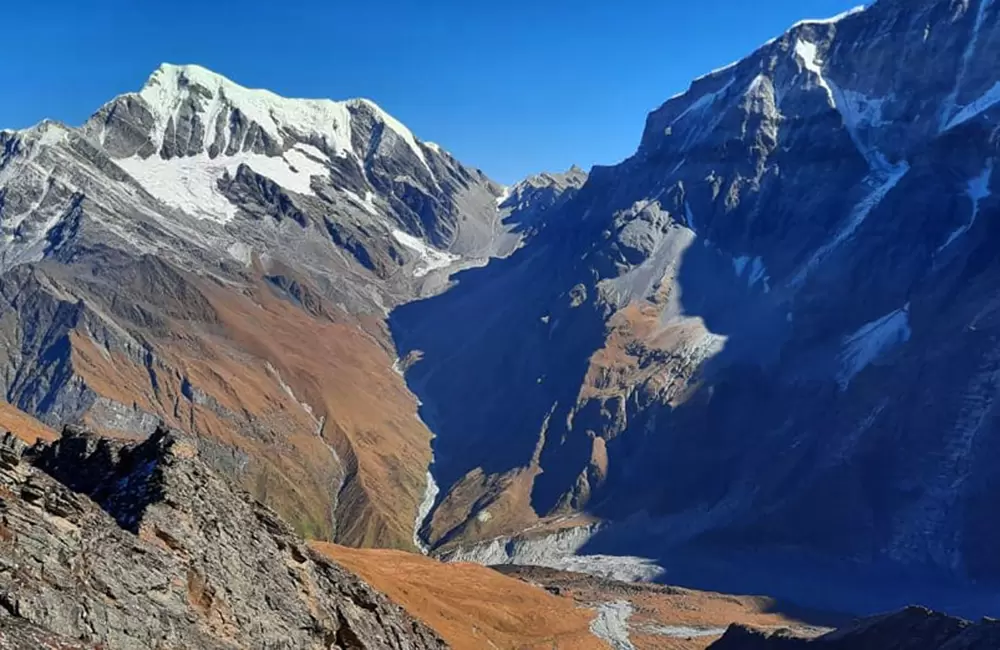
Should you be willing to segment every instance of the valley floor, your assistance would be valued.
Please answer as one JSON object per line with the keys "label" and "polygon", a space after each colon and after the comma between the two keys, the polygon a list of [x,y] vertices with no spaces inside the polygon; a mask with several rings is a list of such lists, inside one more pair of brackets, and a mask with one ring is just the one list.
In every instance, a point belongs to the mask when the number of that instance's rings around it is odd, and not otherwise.
{"label": "valley floor", "polygon": [[658,585],[630,583],[539,567],[505,566],[494,569],[467,563],[446,564],[430,558],[399,551],[355,549],[316,542],[313,548],[342,564],[408,610],[410,614],[432,627],[456,649],[502,648],[652,650],[702,650],[718,639],[732,622],[768,629],[788,627],[805,634],[817,634],[823,629],[809,623],[832,620],[805,612],[784,612],[772,598],[733,596]]}

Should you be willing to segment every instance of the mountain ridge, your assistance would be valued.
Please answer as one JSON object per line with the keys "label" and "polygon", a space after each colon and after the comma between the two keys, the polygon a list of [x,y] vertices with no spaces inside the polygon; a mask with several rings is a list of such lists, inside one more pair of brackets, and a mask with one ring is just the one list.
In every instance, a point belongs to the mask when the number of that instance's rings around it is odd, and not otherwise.
{"label": "mountain ridge", "polygon": [[[106,433],[149,433],[161,418],[210,442],[219,469],[315,535],[350,544],[415,547],[414,534],[440,552],[517,554],[526,538],[561,562],[611,555],[640,557],[663,569],[692,547],[782,564],[782,556],[843,563],[846,573],[890,567],[929,580],[996,580],[999,566],[989,547],[989,505],[999,492],[987,459],[999,442],[993,417],[997,371],[994,230],[999,78],[990,62],[1000,56],[999,5],[991,0],[884,0],[833,19],[801,22],[735,64],[711,72],[649,114],[635,154],[616,165],[538,176],[507,189],[421,141],[365,101],[279,100],[192,67],[166,66],[144,90],[114,98],[79,130],[46,124],[27,135],[0,134],[0,190],[4,244],[0,251],[0,293],[11,316],[0,323],[0,385],[11,402],[53,424],[77,418]],[[805,581],[781,587],[813,597]]]}
{"label": "mountain ridge", "polygon": [[[761,590],[761,576],[781,573],[782,548],[805,563],[844,562],[844,574],[884,565],[930,580],[993,576],[991,555],[978,541],[989,535],[982,509],[994,491],[993,474],[981,459],[995,443],[992,331],[994,303],[987,288],[995,264],[989,248],[996,193],[989,163],[997,154],[994,56],[1000,46],[996,2],[884,1],[832,21],[805,21],[734,65],[709,74],[650,114],[636,154],[617,165],[593,168],[586,182],[540,235],[512,256],[458,276],[459,286],[426,302],[399,306],[390,319],[401,353],[420,349],[423,361],[408,367],[407,379],[433,420],[441,496],[426,530],[442,552],[464,544],[475,558],[477,542],[510,550],[535,544],[521,556],[580,563],[610,555],[641,556],[679,572],[670,557],[697,546],[723,555],[738,547],[749,574],[754,552],[774,555],[747,589]],[[581,512],[609,523],[575,535],[541,533]],[[456,316],[515,295],[519,303],[472,325],[455,325]],[[798,598],[815,597],[804,580],[783,585]],[[902,605],[890,595],[875,610]],[[457,354],[448,345],[455,338],[466,342]]]}
{"label": "mountain ridge", "polygon": [[[78,421],[110,435],[151,433],[159,420],[217,442],[219,468],[316,536],[410,548],[413,522],[426,484],[430,434],[415,416],[415,403],[392,368],[394,353],[380,320],[391,305],[441,290],[447,283],[446,268],[474,264],[515,245],[521,235],[507,236],[494,203],[500,187],[437,148],[411,148],[412,135],[369,101],[336,104],[352,123],[321,125],[320,133],[278,127],[268,111],[253,111],[254,93],[200,68],[165,66],[146,86],[165,94],[162,105],[152,106],[138,91],[111,100],[79,129],[47,121],[30,129],[0,134],[0,285],[5,315],[0,331],[0,384],[7,400],[54,426]],[[313,118],[320,119],[326,103],[284,100]],[[306,349],[318,331],[329,336],[321,345]],[[378,398],[364,393],[380,386]]]}

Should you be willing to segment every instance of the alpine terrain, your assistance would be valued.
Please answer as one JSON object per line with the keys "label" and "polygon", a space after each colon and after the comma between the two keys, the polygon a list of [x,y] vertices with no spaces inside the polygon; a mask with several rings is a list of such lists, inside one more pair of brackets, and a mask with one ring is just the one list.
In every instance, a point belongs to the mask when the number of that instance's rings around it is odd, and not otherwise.
{"label": "alpine terrain", "polygon": [[[302,642],[355,648],[345,629],[367,629],[347,601],[381,617],[382,606],[333,556],[469,643],[550,643],[547,624],[513,626],[491,611],[491,627],[455,633],[449,595],[422,600],[414,591],[441,587],[436,565],[385,554],[417,587],[368,558],[325,543],[419,551],[444,559],[574,570],[612,581],[614,592],[640,593],[614,580],[646,580],[745,594],[764,593],[813,608],[865,614],[918,602],[974,616],[1000,607],[999,471],[1000,276],[1000,3],[995,0],[881,0],[832,19],[803,21],[740,61],[705,76],[649,114],[636,154],[615,165],[540,174],[506,188],[411,131],[371,101],[291,99],[243,86],[196,65],[162,65],[139,91],[112,99],[79,128],[48,121],[28,130],[0,132],[0,391],[0,425],[37,444],[23,463],[15,453],[4,478],[20,533],[50,536],[67,529],[88,545],[98,523],[114,522],[114,548],[131,567],[139,555],[165,553],[163,581],[186,581],[192,599],[140,633],[239,645],[252,636],[253,609],[219,614],[203,583],[224,584],[235,567],[193,564],[185,540],[151,523],[162,502],[195,545],[227,537],[187,504],[192,480],[242,504],[232,518],[278,549],[262,560],[288,595]],[[107,620],[146,605],[100,590],[101,577],[60,567],[59,583],[33,600],[0,600],[3,609],[56,634],[129,645],[39,602],[82,579]],[[601,604],[597,623],[533,592],[523,598],[562,622],[559,636],[632,649],[626,629],[633,601]],[[118,494],[159,466],[182,467],[180,496]],[[732,630],[719,647],[842,647],[825,638],[793,640]],[[437,636],[404,616],[388,626],[407,630],[379,647],[437,647]],[[93,461],[108,481],[79,480],[70,466]],[[68,424],[99,433],[104,443],[71,429],[58,440],[54,431]],[[956,636],[969,624],[946,620],[941,632]],[[142,549],[128,548],[126,533],[140,536]],[[292,567],[294,587],[274,564]]]}
{"label": "alpine terrain", "polygon": [[1000,573],[995,506],[1000,500],[1000,430],[995,416],[1000,360],[997,158],[1000,138],[1000,4],[991,0],[883,0],[832,19],[802,22],[737,63],[703,77],[650,114],[636,154],[615,166],[594,168],[583,187],[548,211],[537,234],[512,255],[458,275],[451,291],[394,309],[389,320],[402,357],[420,358],[406,374],[436,437],[434,475],[442,491],[421,532],[447,558],[541,564],[785,596],[845,611],[878,610],[918,601],[976,612],[995,610]]}
{"label": "alpine terrain", "polygon": [[416,416],[416,404],[394,366],[394,350],[383,320],[391,308],[441,287],[447,270],[478,264],[518,245],[526,236],[503,224],[497,202],[503,189],[436,146],[418,141],[406,128],[370,101],[288,100],[260,90],[248,90],[197,66],[163,65],[140,91],[113,99],[78,130],[47,121],[30,130],[0,134],[0,305],[0,385],[8,402],[52,425],[75,422],[112,436],[149,435],[160,421],[201,438],[214,466],[285,515],[304,533],[354,544],[412,547],[414,523],[426,490],[431,434]]}

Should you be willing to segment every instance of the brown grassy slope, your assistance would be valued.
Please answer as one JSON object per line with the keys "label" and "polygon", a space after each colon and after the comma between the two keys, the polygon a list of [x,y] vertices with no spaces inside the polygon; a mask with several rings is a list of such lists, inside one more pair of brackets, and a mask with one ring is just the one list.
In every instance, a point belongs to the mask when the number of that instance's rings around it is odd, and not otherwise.
{"label": "brown grassy slope", "polygon": [[333,323],[315,318],[263,288],[253,293],[254,302],[225,300],[213,291],[209,295],[227,329],[227,336],[244,350],[271,361],[299,399],[311,405],[317,417],[325,418],[324,437],[348,466],[349,477],[340,495],[338,541],[356,546],[411,547],[413,524],[422,496],[431,455],[429,431],[417,416],[417,403],[400,376],[392,370],[393,358],[378,338],[380,323]]}
{"label": "brown grassy slope", "polygon": [[433,559],[400,551],[351,549],[329,544],[314,543],[313,548],[361,576],[366,581],[436,631],[456,650],[508,649],[573,650],[607,649],[607,645],[589,633],[589,626],[594,616],[594,611],[576,605],[573,600],[553,595],[542,589],[478,565],[466,564],[443,564]]}
{"label": "brown grassy slope", "polygon": [[10,431],[30,445],[40,439],[49,441],[57,438],[56,432],[22,411],[4,401],[0,401],[0,430]]}
{"label": "brown grassy slope", "polygon": [[[155,355],[155,380],[142,361],[94,342],[82,327],[70,334],[73,372],[92,390],[118,404],[162,417],[169,425],[195,434],[221,449],[215,456],[228,457],[240,483],[282,514],[303,534],[353,545],[412,548],[412,531],[430,457],[430,433],[416,416],[416,402],[392,367],[392,355],[382,323],[308,311],[280,296],[262,280],[243,286],[227,285],[164,268],[163,262],[141,262],[119,275],[138,278],[116,293],[103,287],[89,297],[106,313],[113,313],[134,337],[147,343]],[[102,417],[100,400],[83,421],[95,429],[116,418]],[[332,446],[345,469],[334,461]]]}

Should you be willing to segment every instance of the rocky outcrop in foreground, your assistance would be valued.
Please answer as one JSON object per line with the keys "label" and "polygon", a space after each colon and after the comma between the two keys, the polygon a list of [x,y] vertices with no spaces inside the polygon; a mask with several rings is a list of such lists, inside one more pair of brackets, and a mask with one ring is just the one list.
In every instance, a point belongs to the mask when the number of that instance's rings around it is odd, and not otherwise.
{"label": "rocky outcrop in foreground", "polygon": [[770,633],[755,630],[739,625],[733,625],[719,641],[710,646],[710,650],[993,650],[1000,648],[1000,622],[988,619],[975,623],[917,607],[910,607],[900,612],[866,619],[854,626],[811,639],[793,636],[785,631]]}
{"label": "rocky outcrop in foreground", "polygon": [[207,650],[243,648],[415,649],[447,647],[436,635],[345,569],[313,553],[272,511],[233,489],[199,459],[196,442],[161,428],[145,442],[127,445],[69,429],[53,444],[40,443],[29,449],[10,435],[0,441],[0,647],[99,647],[107,649],[198,648]]}

